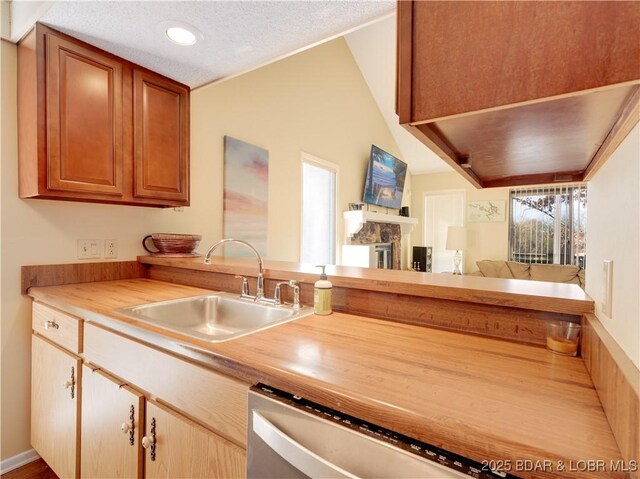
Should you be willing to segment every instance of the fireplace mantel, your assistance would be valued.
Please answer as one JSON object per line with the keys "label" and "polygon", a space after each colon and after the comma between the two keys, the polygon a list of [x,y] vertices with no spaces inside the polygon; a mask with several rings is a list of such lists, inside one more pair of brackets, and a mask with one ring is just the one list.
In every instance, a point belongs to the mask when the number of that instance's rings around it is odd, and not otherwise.
{"label": "fireplace mantel", "polygon": [[413,231],[419,220],[413,218],[386,214],[361,210],[354,210],[352,211],[345,211],[343,214],[345,225],[345,235],[349,238],[359,231],[366,222],[397,224],[401,225],[401,235],[409,234]]}

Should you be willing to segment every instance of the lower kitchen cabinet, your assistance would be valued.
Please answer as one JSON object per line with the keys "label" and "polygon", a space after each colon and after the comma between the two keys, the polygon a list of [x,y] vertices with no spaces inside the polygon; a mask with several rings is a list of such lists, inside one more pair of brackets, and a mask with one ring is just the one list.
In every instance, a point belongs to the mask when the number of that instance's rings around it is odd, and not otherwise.
{"label": "lower kitchen cabinet", "polygon": [[160,404],[149,400],[146,409],[146,424],[143,445],[146,449],[145,458],[145,479],[166,478],[182,478],[223,479],[242,478],[246,476],[245,463],[245,451],[241,448]]}
{"label": "lower kitchen cabinet", "polygon": [[79,397],[81,378],[81,360],[38,336],[32,335],[31,427],[31,445],[60,478],[79,478],[79,458],[77,449],[79,430]]}
{"label": "lower kitchen cabinet", "polygon": [[137,478],[142,476],[142,452],[140,438],[142,437],[144,398],[142,394],[99,371],[85,365],[83,371],[81,430],[81,477],[86,478]]}
{"label": "lower kitchen cabinet", "polygon": [[42,303],[33,303],[31,422],[31,444],[60,479],[148,478],[233,479],[246,477],[246,450],[247,384],[98,327]]}

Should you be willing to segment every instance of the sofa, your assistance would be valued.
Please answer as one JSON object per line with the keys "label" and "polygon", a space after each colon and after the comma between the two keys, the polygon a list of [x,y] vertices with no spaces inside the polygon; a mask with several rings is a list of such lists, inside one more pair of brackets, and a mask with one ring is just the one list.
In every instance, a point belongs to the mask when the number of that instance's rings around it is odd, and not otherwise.
{"label": "sofa", "polygon": [[530,264],[511,261],[493,260],[483,260],[475,262],[479,269],[469,275],[497,278],[518,279],[576,284],[584,289],[585,285],[585,270],[573,265],[543,264]]}

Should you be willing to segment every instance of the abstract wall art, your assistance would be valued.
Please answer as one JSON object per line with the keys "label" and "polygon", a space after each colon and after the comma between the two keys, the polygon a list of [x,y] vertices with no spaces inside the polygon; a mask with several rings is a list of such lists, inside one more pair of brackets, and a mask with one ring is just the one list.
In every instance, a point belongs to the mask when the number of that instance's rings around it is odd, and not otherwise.
{"label": "abstract wall art", "polygon": [[[244,142],[229,136],[224,136],[224,208],[223,223],[224,237],[244,240],[255,246],[262,256],[267,255],[268,203],[268,150]],[[227,245],[225,249],[225,256],[251,256],[252,254],[248,249],[235,246]]]}

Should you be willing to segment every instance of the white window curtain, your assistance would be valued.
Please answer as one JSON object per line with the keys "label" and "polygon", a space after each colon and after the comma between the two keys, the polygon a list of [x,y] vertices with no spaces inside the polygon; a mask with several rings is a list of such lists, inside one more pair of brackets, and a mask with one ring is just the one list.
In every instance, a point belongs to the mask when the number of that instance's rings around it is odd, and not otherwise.
{"label": "white window curtain", "polygon": [[301,232],[301,262],[319,264],[336,264],[336,203],[338,166],[307,154],[303,153],[302,158],[302,209]]}

